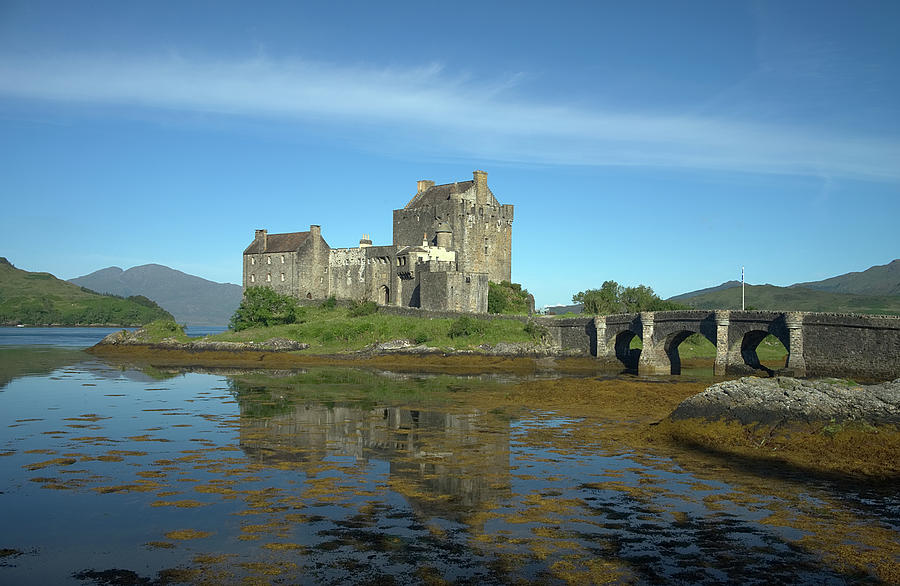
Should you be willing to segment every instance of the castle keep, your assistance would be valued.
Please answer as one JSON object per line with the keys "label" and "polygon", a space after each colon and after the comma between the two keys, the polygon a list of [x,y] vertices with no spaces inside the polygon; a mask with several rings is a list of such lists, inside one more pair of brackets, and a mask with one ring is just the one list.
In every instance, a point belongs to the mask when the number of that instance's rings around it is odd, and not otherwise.
{"label": "castle keep", "polygon": [[487,312],[488,281],[511,281],[511,238],[513,206],[500,204],[488,187],[486,171],[475,171],[471,180],[436,186],[433,181],[418,181],[416,193],[403,209],[393,210],[393,241],[391,245],[377,246],[364,234],[356,248],[331,248],[321,235],[320,225],[311,225],[309,231],[269,235],[266,230],[256,230],[254,240],[243,253],[243,287],[268,286],[281,293],[307,299],[323,299],[333,296],[339,299],[375,300],[378,304],[483,313]]}

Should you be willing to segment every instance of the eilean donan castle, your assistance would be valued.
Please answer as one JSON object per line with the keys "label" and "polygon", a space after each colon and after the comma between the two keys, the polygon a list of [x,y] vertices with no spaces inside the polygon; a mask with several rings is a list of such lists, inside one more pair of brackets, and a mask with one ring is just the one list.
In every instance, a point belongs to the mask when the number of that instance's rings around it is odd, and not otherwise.
{"label": "eilean donan castle", "polygon": [[437,185],[432,181],[418,181],[416,193],[405,207],[393,211],[393,245],[374,246],[366,234],[355,248],[331,248],[322,236],[320,225],[311,225],[309,231],[269,235],[265,229],[256,230],[254,240],[243,253],[243,287],[268,286],[281,293],[307,299],[324,299],[333,296],[339,299],[373,300],[382,305],[405,306],[433,310],[447,310],[487,313],[488,281],[511,281],[511,238],[514,206],[500,204],[488,187],[486,171],[475,171],[471,181]]}

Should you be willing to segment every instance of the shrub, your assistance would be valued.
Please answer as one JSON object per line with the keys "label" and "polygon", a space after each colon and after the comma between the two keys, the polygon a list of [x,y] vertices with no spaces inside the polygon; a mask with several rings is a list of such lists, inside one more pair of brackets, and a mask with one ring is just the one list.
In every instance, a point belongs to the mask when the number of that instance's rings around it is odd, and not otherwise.
{"label": "shrub", "polygon": [[360,317],[375,314],[378,308],[377,304],[373,301],[367,301],[361,300],[351,302],[348,313],[350,317]]}
{"label": "shrub", "polygon": [[535,341],[542,341],[549,333],[545,326],[533,320],[530,320],[525,324],[524,329],[525,333],[529,335]]}
{"label": "shrub", "polygon": [[448,334],[450,338],[483,334],[485,330],[485,324],[481,321],[468,316],[462,316],[451,322]]}
{"label": "shrub", "polygon": [[531,297],[527,289],[522,288],[521,284],[504,281],[499,283],[489,282],[488,299],[488,312],[497,314],[501,313],[514,314],[520,314],[529,313],[532,309],[532,304]]}
{"label": "shrub", "polygon": [[251,287],[246,290],[243,300],[231,319],[229,326],[234,332],[254,327],[296,323],[302,320],[303,310],[294,298],[288,295],[282,295],[267,287]]}
{"label": "shrub", "polygon": [[337,304],[336,298],[332,295],[322,302],[320,306],[321,308],[330,310],[335,308]]}

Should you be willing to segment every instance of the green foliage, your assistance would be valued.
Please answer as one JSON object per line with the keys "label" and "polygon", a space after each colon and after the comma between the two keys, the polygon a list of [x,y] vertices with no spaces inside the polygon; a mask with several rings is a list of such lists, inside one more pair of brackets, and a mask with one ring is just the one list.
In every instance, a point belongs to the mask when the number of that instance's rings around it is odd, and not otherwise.
{"label": "green foliage", "polygon": [[304,312],[295,299],[288,295],[282,295],[267,287],[250,287],[245,292],[244,298],[232,317],[229,326],[233,331],[239,331],[250,328],[263,326],[267,327],[282,324],[292,324],[301,320]]}
{"label": "green foliage", "polygon": [[448,332],[449,338],[455,338],[464,336],[466,337],[483,334],[485,330],[485,322],[468,316],[462,316],[451,322]]}
{"label": "green foliage", "polygon": [[573,302],[582,303],[584,314],[607,315],[619,313],[634,313],[644,311],[656,311],[685,309],[686,306],[675,302],[662,300],[651,288],[643,284],[632,287],[625,287],[612,280],[608,280],[603,283],[600,289],[589,289],[573,295]]}
{"label": "green foliage", "polygon": [[327,310],[334,309],[337,305],[337,301],[334,295],[332,295],[325,300],[321,303],[320,307]]}
{"label": "green foliage", "polygon": [[163,319],[154,321],[143,326],[144,331],[147,339],[155,342],[167,338],[174,338],[179,341],[185,342],[190,338],[185,334],[183,326],[170,319]]}
{"label": "green foliage", "polygon": [[488,312],[496,314],[527,314],[531,309],[529,301],[529,292],[517,283],[512,283],[504,281],[499,283],[489,282],[488,301]]}
{"label": "green foliage", "polygon": [[170,314],[145,297],[128,299],[86,291],[77,286],[58,279],[48,273],[32,273],[15,268],[7,262],[0,262],[0,323],[11,324],[19,323],[30,325],[73,325],[112,324],[124,326],[137,326],[159,319],[173,319]]}
{"label": "green foliage", "polygon": [[348,312],[349,317],[360,317],[375,314],[378,308],[377,304],[373,301],[360,300],[351,302]]}
{"label": "green foliage", "polygon": [[257,327],[210,336],[210,340],[244,342],[262,342],[274,337],[281,337],[311,344],[310,353],[328,354],[359,350],[376,343],[400,339],[413,340],[418,344],[426,343],[430,346],[440,348],[475,348],[483,344],[495,345],[500,342],[527,342],[535,340],[531,334],[525,332],[525,324],[520,321],[504,319],[488,320],[466,316],[460,319],[442,318],[427,318],[393,315],[381,312],[359,317],[350,317],[346,308],[323,309],[319,306],[306,306],[301,322],[267,327]]}
{"label": "green foliage", "polygon": [[549,332],[545,326],[533,320],[529,320],[524,326],[524,332],[530,336],[535,341],[542,341],[547,337]]}

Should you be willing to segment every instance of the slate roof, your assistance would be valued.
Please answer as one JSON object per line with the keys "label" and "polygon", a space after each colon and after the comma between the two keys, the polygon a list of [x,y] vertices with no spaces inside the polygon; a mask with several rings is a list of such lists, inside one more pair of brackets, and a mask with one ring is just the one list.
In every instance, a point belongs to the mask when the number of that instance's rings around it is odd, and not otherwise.
{"label": "slate roof", "polygon": [[277,253],[280,252],[293,252],[298,250],[305,242],[309,236],[310,232],[305,232],[298,232],[278,234],[268,234],[267,239],[266,248],[263,249],[261,239],[256,239],[247,248],[243,254]]}
{"label": "slate roof", "polygon": [[420,193],[416,194],[405,207],[404,209],[409,209],[433,204],[450,199],[451,187],[456,186],[457,193],[462,193],[470,189],[474,184],[473,180],[459,182],[433,186]]}

